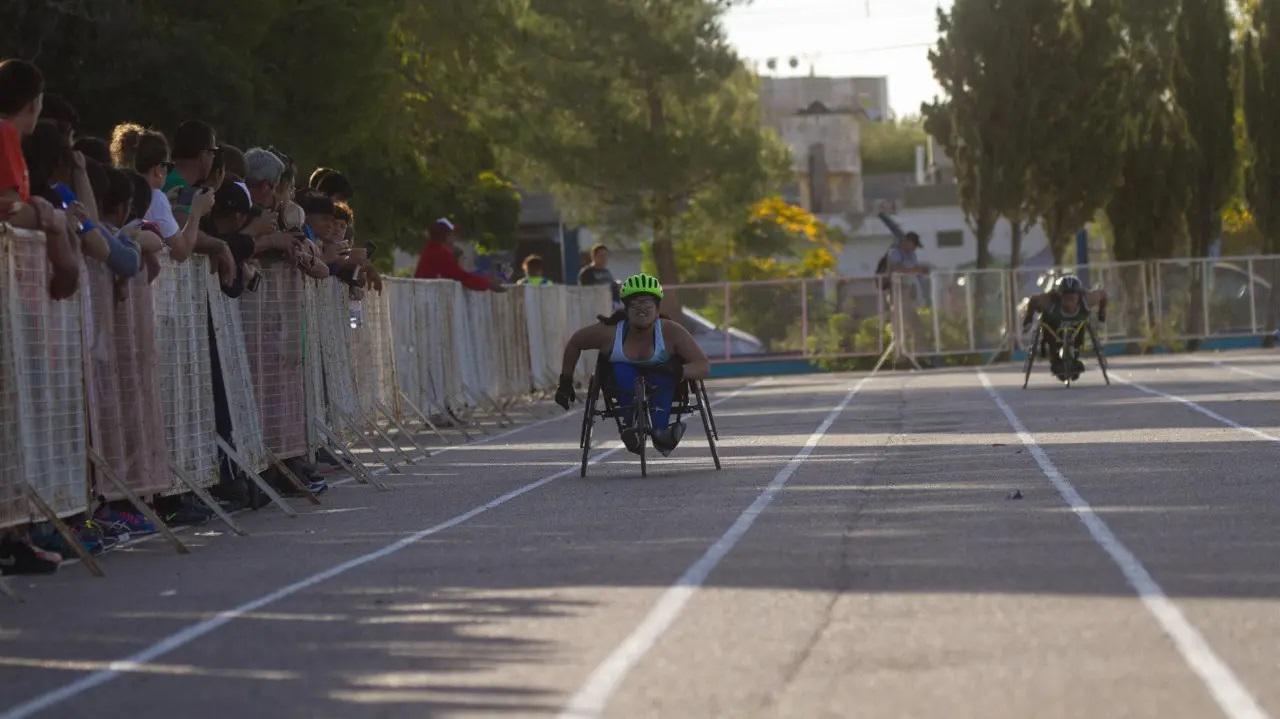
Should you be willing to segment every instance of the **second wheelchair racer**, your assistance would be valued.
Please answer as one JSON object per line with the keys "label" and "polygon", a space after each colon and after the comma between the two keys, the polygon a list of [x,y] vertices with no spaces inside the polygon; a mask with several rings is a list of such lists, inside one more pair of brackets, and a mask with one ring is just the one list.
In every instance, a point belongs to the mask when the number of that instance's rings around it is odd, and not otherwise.
{"label": "second wheelchair racer", "polygon": [[642,377],[654,388],[649,397],[653,446],[665,456],[677,446],[686,429],[682,421],[670,422],[670,414],[676,391],[683,381],[705,379],[709,374],[709,361],[690,333],[677,322],[660,315],[659,308],[664,292],[656,277],[641,273],[626,278],[619,293],[623,309],[575,332],[566,345],[556,402],[567,410],[577,398],[573,385],[573,372],[583,350],[599,350],[607,376],[603,378],[604,388],[630,419],[625,420],[621,438],[629,451],[638,453],[643,439],[638,432],[633,412],[626,412],[634,403],[634,389],[637,378]]}
{"label": "second wheelchair racer", "polygon": [[[1052,291],[1032,296],[1029,300],[1022,322],[1024,335],[1030,326],[1036,313],[1040,313],[1042,322],[1050,331],[1043,334],[1043,342],[1049,353],[1051,372],[1060,380],[1077,379],[1085,366],[1076,355],[1071,367],[1063,366],[1061,336],[1074,336],[1075,349],[1079,350],[1083,344],[1085,333],[1080,329],[1090,318],[1090,307],[1097,306],[1097,318],[1099,322],[1106,322],[1107,295],[1104,290],[1086,291],[1080,279],[1072,274],[1061,277]],[[1034,352],[1041,348],[1029,348]]]}

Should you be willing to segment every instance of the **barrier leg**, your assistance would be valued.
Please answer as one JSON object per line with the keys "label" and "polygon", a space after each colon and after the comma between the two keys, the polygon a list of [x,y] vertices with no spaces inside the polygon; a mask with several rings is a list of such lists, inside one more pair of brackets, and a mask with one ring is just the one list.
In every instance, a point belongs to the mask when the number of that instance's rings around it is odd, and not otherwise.
{"label": "barrier leg", "polygon": [[362,483],[372,485],[382,490],[388,490],[389,488],[366,471],[361,462],[355,456],[348,445],[335,435],[324,423],[317,419],[312,419],[316,427],[329,444],[331,450],[339,450],[332,453],[355,478]]}
{"label": "barrier leg", "polygon": [[300,492],[314,505],[319,505],[322,503],[313,491],[288,467],[286,463],[282,460],[269,449],[263,447],[269,462]]}
{"label": "barrier leg", "polygon": [[117,475],[112,467],[91,447],[87,447],[88,456],[90,461],[97,469],[118,490],[126,496],[131,505],[147,518],[156,528],[174,547],[179,554],[186,554],[190,551],[186,546],[151,508]]}
{"label": "barrier leg", "polygon": [[413,434],[406,429],[396,418],[392,412],[379,401],[375,406],[375,420],[378,413],[384,415],[398,431],[399,435],[407,438],[421,456],[430,458],[431,454],[428,449],[417,441]]}
{"label": "barrier leg", "polygon": [[891,341],[882,354],[871,372],[871,375],[875,375],[885,363],[888,359],[896,351],[896,339]]}
{"label": "barrier leg", "polygon": [[385,456],[381,448],[365,433],[361,429],[358,423],[354,422],[353,419],[344,413],[338,411],[334,408],[335,413],[338,415],[339,419],[349,427],[371,451],[380,463],[384,465],[390,473],[399,474],[404,474],[389,458]]}
{"label": "barrier leg", "polygon": [[296,518],[297,513],[258,473],[247,460],[219,436],[214,438],[220,448],[249,478],[268,498],[288,516]]}
{"label": "barrier leg", "polygon": [[424,426],[429,428],[441,441],[447,444],[448,440],[440,431],[438,427],[401,392],[400,399],[414,413]]}
{"label": "barrier leg", "polygon": [[97,577],[105,577],[104,573],[91,554],[85,549],[80,540],[53,510],[44,501],[30,484],[24,481],[24,487],[28,500],[54,527],[72,549],[91,574]]}
{"label": "barrier leg", "polygon": [[216,500],[202,487],[187,475],[185,471],[175,465],[171,465],[171,470],[175,477],[185,486],[204,504],[234,533],[239,536],[248,536],[247,532],[237,525]]}
{"label": "barrier leg", "polygon": [[402,448],[399,442],[394,441],[378,424],[376,412],[371,416],[362,412],[360,418],[368,425],[372,428],[374,432],[385,441],[394,452],[400,455],[404,462],[409,465],[413,464],[415,458]]}
{"label": "barrier leg", "polygon": [[23,598],[13,589],[6,578],[0,576],[0,592],[14,601],[20,603],[24,602]]}
{"label": "barrier leg", "polygon": [[478,429],[482,432],[484,431],[482,427],[468,419],[464,419],[460,413],[460,410],[456,410],[452,407],[446,405],[446,411],[451,420],[452,425],[462,433],[464,440],[469,442],[473,439],[466,429],[467,425],[472,425],[474,429]]}

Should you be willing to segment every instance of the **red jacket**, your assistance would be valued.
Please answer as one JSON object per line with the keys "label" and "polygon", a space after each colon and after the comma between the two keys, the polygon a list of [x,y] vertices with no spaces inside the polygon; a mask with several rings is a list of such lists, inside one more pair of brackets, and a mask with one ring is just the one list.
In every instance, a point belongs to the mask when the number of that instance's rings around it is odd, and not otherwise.
{"label": "red jacket", "polygon": [[414,277],[420,279],[451,279],[461,282],[466,288],[474,290],[490,290],[490,281],[482,275],[468,272],[457,262],[452,250],[447,243],[438,241],[428,241],[422,250]]}

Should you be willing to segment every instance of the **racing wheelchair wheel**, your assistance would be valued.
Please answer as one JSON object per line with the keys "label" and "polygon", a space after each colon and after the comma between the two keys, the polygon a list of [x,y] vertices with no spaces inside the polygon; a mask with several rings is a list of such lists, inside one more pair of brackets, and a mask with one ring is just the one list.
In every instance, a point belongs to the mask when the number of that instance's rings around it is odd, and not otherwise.
{"label": "racing wheelchair wheel", "polygon": [[1096,335],[1095,331],[1091,322],[1086,322],[1086,329],[1106,385],[1109,387],[1110,383],[1107,371],[1107,364],[1105,355]]}
{"label": "racing wheelchair wheel", "polygon": [[1040,349],[1040,344],[1042,340],[1042,325],[1037,321],[1032,337],[1032,340],[1027,349],[1027,354],[1025,362],[1023,390],[1027,388],[1031,374],[1036,354]]}
{"label": "racing wheelchair wheel", "polygon": [[584,412],[580,443],[582,450],[580,476],[586,478],[591,446],[591,440],[595,417],[595,406],[600,390],[596,377],[593,375],[590,380],[587,396],[584,405]]}
{"label": "racing wheelchair wheel", "polygon": [[635,430],[638,434],[640,443],[639,453],[642,477],[647,477],[647,463],[646,450],[649,434],[651,430],[651,424],[648,395],[648,386],[643,376],[636,379],[634,399],[634,415],[633,419]]}
{"label": "racing wheelchair wheel", "polygon": [[722,469],[716,442],[718,438],[710,405],[708,401],[704,383],[700,380],[691,380],[688,385],[695,398],[716,470]]}

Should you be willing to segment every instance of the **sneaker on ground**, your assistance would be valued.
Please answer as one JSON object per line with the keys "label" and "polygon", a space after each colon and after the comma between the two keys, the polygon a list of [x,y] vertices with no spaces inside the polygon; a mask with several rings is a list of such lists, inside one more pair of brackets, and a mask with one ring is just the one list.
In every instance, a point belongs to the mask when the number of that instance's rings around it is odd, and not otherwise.
{"label": "sneaker on ground", "polygon": [[60,555],[37,549],[25,541],[10,539],[0,543],[0,574],[7,575],[40,574],[50,574],[55,572],[61,564],[62,559]]}
{"label": "sneaker on ground", "polygon": [[142,535],[151,534],[157,531],[154,525],[145,516],[126,511],[114,510],[107,506],[100,508],[94,515],[95,520],[103,522],[117,522],[126,525],[132,533]]}

